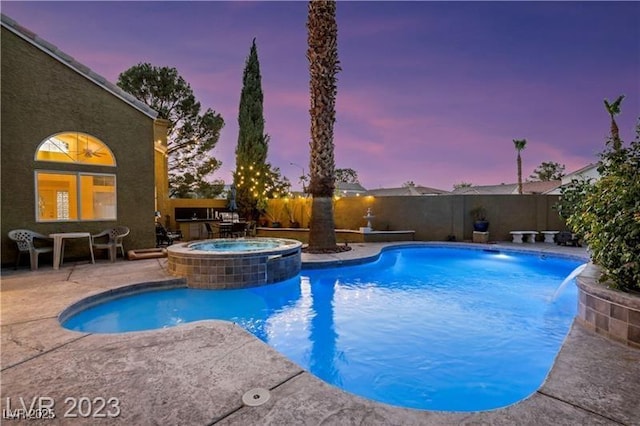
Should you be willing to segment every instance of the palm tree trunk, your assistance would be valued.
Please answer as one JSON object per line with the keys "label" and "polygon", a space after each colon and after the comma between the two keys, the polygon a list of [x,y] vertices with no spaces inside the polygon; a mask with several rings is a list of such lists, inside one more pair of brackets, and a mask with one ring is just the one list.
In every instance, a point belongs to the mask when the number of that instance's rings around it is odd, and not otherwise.
{"label": "palm tree trunk", "polygon": [[622,145],[619,134],[619,129],[613,115],[611,115],[611,134],[613,145],[614,150],[618,151],[619,150],[620,150]]}
{"label": "palm tree trunk", "polygon": [[523,193],[522,176],[522,162],[519,150],[518,152],[517,159],[517,164],[518,184],[518,193],[521,194]]}
{"label": "palm tree trunk", "polygon": [[522,162],[520,152],[525,148],[527,143],[526,139],[513,139],[514,146],[517,152],[517,167],[518,189],[518,194],[522,194],[523,190],[522,185]]}
{"label": "palm tree trunk", "polygon": [[311,105],[310,109],[311,123],[310,183],[308,192],[313,196],[308,251],[337,251],[332,201],[335,176],[335,167],[333,137],[333,127],[335,120],[336,73],[340,70],[337,51],[337,25],[335,17],[336,1],[311,0],[308,7],[308,44],[307,57],[309,61]]}

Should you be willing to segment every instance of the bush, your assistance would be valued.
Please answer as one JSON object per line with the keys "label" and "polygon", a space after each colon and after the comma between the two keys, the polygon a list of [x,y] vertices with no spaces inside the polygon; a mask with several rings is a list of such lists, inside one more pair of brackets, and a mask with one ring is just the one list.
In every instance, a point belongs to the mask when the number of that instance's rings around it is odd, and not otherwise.
{"label": "bush", "polygon": [[561,196],[558,202],[553,207],[566,222],[572,215],[580,213],[587,194],[592,188],[592,179],[579,179],[573,178],[569,184],[561,188]]}
{"label": "bush", "polygon": [[603,270],[602,281],[611,281],[616,288],[626,291],[633,290],[640,291],[640,120],[636,128],[636,137],[629,147],[618,146],[609,139],[606,149],[600,154],[601,160],[598,170],[601,176],[599,180],[591,185],[573,181],[563,192],[563,199],[565,193],[579,203],[575,209],[568,207],[564,210],[560,202],[560,213],[568,213],[567,223],[575,233],[580,234],[589,246],[593,262],[599,265]]}

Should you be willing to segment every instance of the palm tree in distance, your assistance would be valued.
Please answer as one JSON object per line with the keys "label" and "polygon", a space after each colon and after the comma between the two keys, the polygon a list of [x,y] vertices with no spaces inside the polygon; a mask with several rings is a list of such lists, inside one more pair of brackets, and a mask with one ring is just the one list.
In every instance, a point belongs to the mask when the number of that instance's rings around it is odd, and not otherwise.
{"label": "palm tree in distance", "polygon": [[611,136],[614,150],[618,151],[621,147],[621,141],[619,135],[619,130],[617,124],[615,120],[615,115],[618,115],[620,112],[620,107],[621,103],[625,96],[621,94],[613,103],[609,103],[607,99],[604,100],[605,107],[611,118]]}
{"label": "palm tree in distance", "polygon": [[527,143],[526,139],[514,139],[513,141],[515,148],[517,151],[517,165],[518,187],[518,193],[521,194],[523,193],[522,178],[522,166],[521,151],[525,149]]}
{"label": "palm tree in distance", "polygon": [[308,5],[308,43],[307,58],[309,62],[310,78],[310,115],[311,119],[310,164],[310,180],[308,191],[312,197],[312,211],[311,215],[308,252],[330,252],[339,250],[336,243],[332,198],[335,186],[335,169],[333,131],[335,119],[335,99],[337,92],[336,75],[340,69],[338,60],[337,41],[336,4],[335,0],[311,0]]}

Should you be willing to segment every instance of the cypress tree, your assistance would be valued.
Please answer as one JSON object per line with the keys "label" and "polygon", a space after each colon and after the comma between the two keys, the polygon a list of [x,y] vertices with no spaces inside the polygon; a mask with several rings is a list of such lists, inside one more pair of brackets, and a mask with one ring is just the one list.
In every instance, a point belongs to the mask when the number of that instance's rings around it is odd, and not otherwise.
{"label": "cypress tree", "polygon": [[267,157],[269,136],[264,133],[263,94],[261,83],[260,65],[258,57],[255,37],[245,64],[243,75],[243,86],[240,99],[238,120],[239,128],[238,140],[236,150],[236,169],[234,173],[234,183],[237,189],[237,204],[241,215],[249,219],[257,219],[261,206],[265,204],[268,191],[265,180],[269,168],[266,162]]}

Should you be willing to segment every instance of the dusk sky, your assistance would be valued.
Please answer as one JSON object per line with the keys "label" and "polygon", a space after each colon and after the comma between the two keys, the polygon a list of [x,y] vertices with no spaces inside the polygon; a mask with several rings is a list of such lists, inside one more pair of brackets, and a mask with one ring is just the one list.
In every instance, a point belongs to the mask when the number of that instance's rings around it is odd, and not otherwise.
{"label": "dusk sky", "polygon": [[[528,177],[543,160],[565,164],[568,173],[597,160],[597,154],[603,149],[610,122],[602,101],[626,94],[618,121],[623,140],[628,143],[635,137],[634,128],[640,115],[640,2],[374,2],[337,2],[339,56],[342,70],[339,74],[335,131],[336,167],[355,169],[364,188],[399,187],[406,181],[446,190],[463,181],[481,185],[517,182],[516,153],[512,140],[526,138],[528,143],[523,156],[523,176]],[[270,136],[269,159],[299,189],[300,166],[309,171],[309,76],[306,56],[307,2],[1,2],[2,12],[114,83],[120,73],[140,62],[176,68],[192,88],[202,107],[220,112],[226,123],[213,155],[224,163],[216,177],[231,183],[238,132],[237,118],[243,71],[252,39],[256,37],[264,95],[265,130]]]}

